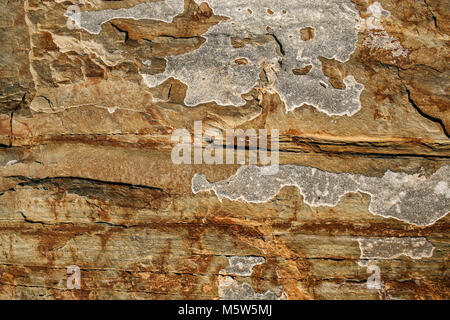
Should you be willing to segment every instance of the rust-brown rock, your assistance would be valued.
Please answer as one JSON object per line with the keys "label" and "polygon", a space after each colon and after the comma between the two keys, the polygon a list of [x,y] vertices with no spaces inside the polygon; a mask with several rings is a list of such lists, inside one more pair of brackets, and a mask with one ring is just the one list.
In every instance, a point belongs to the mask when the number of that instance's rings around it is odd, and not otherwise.
{"label": "rust-brown rock", "polygon": [[[287,299],[450,299],[448,266],[450,217],[446,216],[425,227],[372,214],[369,208],[371,196],[360,192],[345,194],[336,206],[308,206],[296,187],[286,186],[274,198],[261,204],[219,198],[212,192],[193,193],[191,180],[196,173],[205,174],[209,181],[224,180],[234,174],[240,165],[173,164],[171,135],[178,127],[194,131],[194,121],[203,121],[203,129],[280,129],[280,163],[312,167],[331,172],[381,177],[387,170],[428,176],[450,163],[449,45],[449,6],[444,1],[378,0],[383,9],[391,13],[382,20],[383,30],[402,53],[397,56],[387,47],[375,46],[371,29],[361,27],[355,51],[346,63],[321,56],[322,70],[334,89],[345,89],[344,78],[351,74],[364,88],[360,96],[361,108],[354,116],[328,115],[307,104],[288,113],[278,92],[268,89],[270,75],[262,68],[259,82],[244,96],[245,106],[222,106],[212,102],[191,107],[184,104],[188,84],[172,78],[153,88],[146,85],[141,74],[161,74],[167,67],[166,57],[195,51],[205,43],[205,32],[228,18],[214,14],[214,8],[199,1],[185,0],[184,11],[170,22],[146,19],[117,18],[103,23],[100,34],[92,34],[83,29],[67,29],[64,13],[70,4],[79,5],[82,11],[128,8],[151,1],[108,1],[0,0],[2,46],[0,60],[0,299],[227,299],[224,289],[230,274],[238,285],[248,283],[257,295]],[[434,248],[432,255],[414,259],[407,255],[386,259],[362,260],[358,238],[389,238],[424,237]],[[227,274],[232,257],[256,257],[264,257],[263,263],[256,263],[249,273]],[[72,264],[81,268],[81,288],[72,290],[66,287],[67,269]],[[379,289],[367,288],[367,266],[374,263],[380,268],[382,285]],[[266,35],[231,40],[236,47],[259,46],[275,39]],[[369,7],[376,2],[371,0],[352,0],[362,19],[370,17]],[[311,67],[292,71],[299,77],[309,74]],[[315,35],[308,29],[308,40]]]}

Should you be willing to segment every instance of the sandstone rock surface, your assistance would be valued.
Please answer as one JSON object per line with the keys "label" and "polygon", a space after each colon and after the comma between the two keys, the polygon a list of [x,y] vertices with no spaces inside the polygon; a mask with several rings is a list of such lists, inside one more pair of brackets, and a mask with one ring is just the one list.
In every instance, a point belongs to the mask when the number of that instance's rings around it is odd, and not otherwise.
{"label": "sandstone rock surface", "polygon": [[[450,207],[450,104],[449,37],[450,3],[439,0],[335,0],[331,1],[145,0],[102,1],[98,0],[0,0],[0,148],[0,299],[449,299]],[[171,157],[175,142],[170,138],[178,128],[194,134],[194,121],[201,121],[203,130],[223,133],[228,129],[279,130],[279,174],[265,177],[258,172],[265,164],[174,164]],[[81,269],[81,288],[72,290],[66,286],[68,265]],[[365,284],[375,265],[380,271],[380,285],[375,288]],[[236,148],[235,141],[220,148]],[[212,141],[202,141],[205,151]]]}

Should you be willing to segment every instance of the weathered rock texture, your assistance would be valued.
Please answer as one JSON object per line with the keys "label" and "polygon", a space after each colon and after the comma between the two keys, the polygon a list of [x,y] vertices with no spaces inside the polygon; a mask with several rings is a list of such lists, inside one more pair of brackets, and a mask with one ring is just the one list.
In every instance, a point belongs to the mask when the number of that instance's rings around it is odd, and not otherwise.
{"label": "weathered rock texture", "polygon": [[[336,299],[449,299],[450,181],[449,26],[450,4],[440,0],[412,0],[254,1],[134,0],[112,1],[88,0],[0,0],[0,249],[0,299]],[[280,170],[277,176],[263,176],[250,172],[260,169],[238,165],[172,164],[172,131],[183,127],[193,132],[195,121],[203,121],[203,129],[278,129],[280,134]],[[81,268],[81,289],[68,290],[66,267],[75,265]],[[381,289],[367,288],[366,283],[371,264],[380,267]],[[66,11],[71,4],[80,8],[78,25],[68,27],[67,20],[76,17]]]}

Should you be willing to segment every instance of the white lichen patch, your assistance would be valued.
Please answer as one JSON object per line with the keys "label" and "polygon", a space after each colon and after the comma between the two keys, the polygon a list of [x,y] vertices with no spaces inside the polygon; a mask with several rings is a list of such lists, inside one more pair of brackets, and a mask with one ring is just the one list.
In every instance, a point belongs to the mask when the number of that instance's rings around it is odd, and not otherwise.
{"label": "white lichen patch", "polygon": [[220,271],[220,274],[230,275],[245,276],[250,276],[253,271],[253,267],[256,265],[262,264],[266,261],[264,257],[244,256],[234,256],[229,258],[229,266],[226,268]]}
{"label": "white lichen patch", "polygon": [[445,181],[440,181],[436,186],[434,189],[435,194],[442,195],[443,195],[447,198],[450,198],[450,188],[448,187],[448,183]]}
{"label": "white lichen patch", "polygon": [[174,17],[182,13],[184,8],[183,0],[166,0],[164,1],[152,2],[139,4],[131,8],[111,9],[96,11],[84,11],[79,13],[79,20],[77,23],[79,28],[83,29],[92,34],[100,34],[102,24],[113,19],[117,19],[121,18],[138,20],[143,19],[153,19],[171,23]]}
{"label": "white lichen patch", "polygon": [[298,188],[304,202],[311,206],[336,206],[342,196],[352,192],[361,192],[371,195],[369,207],[371,213],[385,217],[391,217],[416,225],[430,225],[446,215],[450,210],[450,197],[448,197],[448,190],[442,192],[444,184],[450,183],[450,166],[443,166],[431,176],[427,177],[417,174],[409,175],[404,173],[386,172],[383,177],[370,177],[345,173],[333,173],[309,167],[292,165],[282,165],[274,175],[264,175],[264,167],[252,166],[243,166],[232,176],[226,180],[210,183],[205,176],[196,174],[192,181],[192,190],[195,194],[202,191],[213,191],[221,201],[225,198],[232,200],[240,200],[253,203],[260,203],[269,201],[285,186],[294,186]]}
{"label": "white lichen patch", "polygon": [[[352,115],[360,110],[360,95],[363,88],[351,75],[344,79],[346,89],[337,89],[332,87],[323,72],[319,56],[343,62],[347,61],[356,48],[358,14],[350,0],[294,0],[290,1],[264,0],[228,0],[204,0],[217,15],[229,18],[213,26],[203,35],[207,39],[200,48],[182,55],[168,57],[167,68],[161,75],[143,75],[144,82],[150,87],[154,87],[171,77],[178,79],[188,86],[185,102],[189,107],[208,102],[215,102],[221,105],[243,106],[245,102],[241,95],[250,91],[258,82],[260,73],[263,68],[269,80],[269,90],[276,90],[285,104],[287,113],[307,103],[330,115]],[[167,0],[163,2],[154,2],[142,4],[126,9],[80,12],[80,27],[91,33],[98,34],[101,30],[102,23],[115,18],[152,19],[170,22],[175,16],[183,11],[184,0]],[[273,41],[236,47],[232,45],[231,38],[259,38],[271,37]],[[306,29],[314,30],[313,37],[306,40],[301,31]],[[303,70],[307,65],[310,70],[305,74],[296,74],[294,70]]]}
{"label": "white lichen patch", "polygon": [[264,257],[249,256],[233,256],[228,258],[229,262],[229,266],[219,272],[219,286],[218,290],[220,300],[275,300],[284,298],[281,288],[277,288],[275,291],[269,290],[263,293],[257,293],[247,282],[240,283],[228,275],[248,277],[253,273],[253,267],[256,265],[262,264],[266,261]]}
{"label": "white lichen patch", "polygon": [[[318,57],[334,58],[342,62],[347,61],[355,49],[357,40],[356,21],[359,16],[350,1],[308,0],[297,0],[281,2],[274,0],[251,0],[247,1],[235,0],[226,1],[216,0],[207,0],[208,5],[212,8],[215,14],[230,18],[210,28],[204,36],[207,40],[199,49],[179,56],[169,57],[166,72],[155,76],[143,76],[149,86],[155,86],[169,78],[173,77],[187,84],[188,88],[185,103],[190,106],[213,101],[221,105],[241,106],[246,103],[241,96],[257,84],[262,66],[271,73],[273,82],[271,88],[277,92],[285,103],[287,112],[306,104],[314,106],[319,110],[330,115],[352,115],[360,109],[360,94],[363,88],[351,75],[344,80],[346,86],[345,90],[336,89],[329,85],[325,88],[319,83],[330,84],[323,72]],[[231,38],[256,38],[270,35],[274,40],[261,45],[250,44],[237,48],[232,45]],[[314,30],[314,38],[303,41],[301,31],[305,26]],[[312,67],[308,74],[297,75],[292,71],[309,65]],[[236,59],[245,59],[246,64],[235,64]]]}
{"label": "white lichen patch", "polygon": [[359,27],[360,31],[368,32],[367,37],[364,41],[365,46],[372,49],[383,49],[391,52],[393,58],[408,58],[409,50],[404,48],[397,37],[389,35],[385,30],[381,22],[383,18],[391,16],[390,15],[389,11],[383,9],[379,2],[375,2],[368,7],[368,12],[372,15],[366,19],[361,19]]}
{"label": "white lichen patch", "polygon": [[393,237],[388,238],[362,238],[358,239],[359,245],[361,252],[361,259],[394,259],[403,255],[415,259],[429,258],[433,256],[434,247],[425,237],[403,237],[399,238]]}
{"label": "white lichen patch", "polygon": [[[218,34],[216,35],[207,35],[207,41],[198,49],[189,53],[168,58],[167,66],[164,73],[155,75],[143,75],[145,83],[150,87],[155,87],[171,77],[179,80],[188,86],[184,103],[189,106],[195,106],[202,103],[215,102],[221,105],[233,105],[237,106],[244,105],[246,101],[240,96],[248,92],[257,85],[260,71],[260,65],[265,61],[273,64],[272,57],[277,56],[277,48],[272,42],[259,46],[246,46],[242,48],[233,48],[228,34]],[[234,63],[236,59],[247,59],[247,64],[243,65]]]}
{"label": "white lichen patch", "polygon": [[219,295],[219,299],[224,300],[279,300],[284,298],[283,294],[278,293],[268,289],[265,293],[258,293],[247,283],[239,284],[238,281],[228,276],[219,276],[219,286],[218,291]]}

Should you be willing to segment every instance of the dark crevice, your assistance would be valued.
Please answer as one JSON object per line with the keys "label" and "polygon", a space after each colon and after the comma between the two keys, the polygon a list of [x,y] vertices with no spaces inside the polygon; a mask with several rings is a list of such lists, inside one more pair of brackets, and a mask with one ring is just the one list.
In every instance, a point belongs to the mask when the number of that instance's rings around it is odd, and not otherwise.
{"label": "dark crevice", "polygon": [[25,222],[33,224],[36,224],[50,226],[54,226],[60,224],[65,224],[74,225],[74,224],[70,222],[52,223],[46,223],[42,221],[36,221],[32,220],[27,217],[26,216],[23,212],[20,212],[20,213],[24,219]]}
{"label": "dark crevice", "polygon": [[10,139],[9,143],[9,147],[12,147],[13,139],[13,120],[14,112],[11,112],[10,119],[10,132],[9,141]]}
{"label": "dark crevice", "polygon": [[[411,92],[405,83],[400,73],[400,70],[404,70],[399,67],[399,66],[381,63],[382,67],[392,67],[396,69],[397,71],[397,75],[400,80],[405,88],[408,98],[408,100],[415,110],[422,116],[427,119],[440,125],[444,133],[447,138],[450,138],[450,136],[446,129],[446,128],[442,120],[438,118],[434,117],[423,112],[420,108],[411,97]],[[439,71],[430,67],[430,68],[439,72]],[[446,158],[445,155],[444,158]]]}
{"label": "dark crevice", "polygon": [[431,116],[423,112],[414,101],[411,97],[411,93],[409,89],[405,86],[406,91],[408,96],[408,99],[410,103],[420,115],[440,125],[443,131],[447,138],[450,138],[450,136],[449,134],[446,130],[446,128],[442,120],[438,118]]}
{"label": "dark crevice", "polygon": [[118,32],[126,34],[125,35],[124,43],[125,41],[126,43],[129,39],[129,32],[120,28],[114,24],[112,23],[110,23]]}
{"label": "dark crevice", "polygon": [[439,26],[438,25],[437,19],[427,2],[428,1],[424,0],[425,5],[432,16],[433,22],[434,20],[434,25],[436,28],[440,30]]}
{"label": "dark crevice", "polygon": [[285,56],[285,51],[283,46],[281,42],[275,34],[266,34],[268,35],[272,37],[273,37],[273,38],[278,45],[280,52],[282,56]]}
{"label": "dark crevice", "polygon": [[21,186],[34,185],[39,184],[43,184],[48,182],[61,181],[66,181],[77,180],[84,181],[96,184],[123,186],[133,189],[144,189],[156,191],[164,192],[164,190],[160,188],[148,186],[131,184],[122,182],[117,182],[100,180],[88,178],[68,176],[60,177],[33,178],[30,178],[22,176],[8,176],[5,178],[16,178],[25,181],[18,184]]}
{"label": "dark crevice", "polygon": [[264,76],[265,79],[262,79],[262,81],[264,81],[266,83],[270,82],[269,81],[269,77],[266,70],[264,69],[266,68],[262,68]]}
{"label": "dark crevice", "polygon": [[432,19],[433,17],[435,27],[439,29],[439,27],[437,23],[437,19],[432,13]]}
{"label": "dark crevice", "polygon": [[97,221],[93,223],[98,224],[102,224],[107,225],[112,227],[129,228],[134,226],[130,226],[122,224],[114,224],[109,222],[101,221]]}
{"label": "dark crevice", "polygon": [[169,88],[168,93],[167,100],[170,100],[172,89],[173,85],[171,84]]}
{"label": "dark crevice", "polygon": [[[206,40],[204,37],[200,36],[181,36],[165,35],[161,34],[154,38],[167,38],[175,40],[183,40],[200,39],[204,39],[206,42]],[[144,40],[152,42],[152,40],[148,39],[144,39]]]}
{"label": "dark crevice", "polygon": [[51,109],[54,109],[53,104],[51,100],[44,96],[40,95],[41,96],[37,96],[37,97],[45,99],[48,103]]}
{"label": "dark crevice", "polygon": [[[304,153],[318,153],[331,154],[341,156],[362,156],[372,158],[383,158],[392,159],[405,157],[422,158],[450,159],[450,156],[445,155],[431,154],[399,153],[388,153],[390,152],[383,153],[369,152],[347,151],[335,151],[331,150],[321,151],[310,151],[286,149],[282,149],[282,145],[279,150],[277,150],[280,154],[287,153],[295,153],[299,154]],[[225,152],[229,149],[251,151],[257,152],[260,151],[265,151],[269,153],[275,151],[269,148],[258,148],[260,147],[253,148],[247,145],[243,146],[233,145],[226,145],[228,144],[219,145],[212,143],[210,146],[215,149],[223,149]],[[323,145],[328,146],[332,144],[329,144],[328,144],[318,142],[312,144],[320,147],[318,146]],[[295,141],[295,136],[293,142],[301,146],[303,143]],[[307,144],[311,144],[313,143],[305,143]]]}
{"label": "dark crevice", "polygon": [[23,212],[20,212],[20,213],[24,219],[25,222],[35,224],[47,225],[47,224],[41,221],[34,221],[27,218]]}
{"label": "dark crevice", "polygon": [[[405,154],[397,153],[399,154],[393,153],[383,153],[367,152],[345,151],[328,151],[324,152],[302,152],[305,153],[311,153],[318,154],[322,153],[327,154],[331,154],[339,156],[360,156],[370,158],[388,159],[409,158],[417,158],[438,159],[450,159],[450,156],[444,155],[433,155],[421,154],[403,153]],[[279,153],[303,153],[293,150],[282,150],[280,149]]]}
{"label": "dark crevice", "polygon": [[354,259],[352,258],[344,258],[326,257],[306,257],[303,259],[312,260],[318,260],[333,261],[337,262],[342,261],[348,261],[346,260],[354,261]]}

